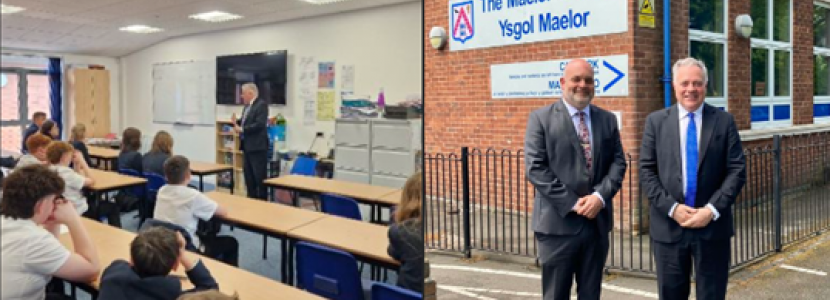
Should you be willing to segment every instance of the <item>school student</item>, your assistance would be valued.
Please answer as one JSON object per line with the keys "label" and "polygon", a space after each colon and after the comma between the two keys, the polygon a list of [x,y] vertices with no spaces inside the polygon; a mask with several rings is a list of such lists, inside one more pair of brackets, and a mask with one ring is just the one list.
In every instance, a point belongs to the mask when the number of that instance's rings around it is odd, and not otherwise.
{"label": "school student", "polygon": [[26,142],[30,136],[34,135],[35,133],[39,132],[40,128],[46,120],[47,116],[45,112],[39,111],[32,114],[32,124],[28,127],[26,129],[23,134],[22,141],[21,149],[21,153],[25,154],[28,153],[28,148]]}
{"label": "school student", "polygon": [[142,156],[139,151],[141,147],[141,132],[137,129],[133,127],[127,127],[122,134],[122,140],[121,151],[119,154],[117,161],[118,170],[129,169],[136,171],[141,175],[143,172],[143,167]]}
{"label": "school student", "polygon": [[164,162],[172,155],[173,140],[171,135],[163,129],[156,134],[153,140],[151,150],[146,153],[143,158],[143,168],[144,172],[153,173],[161,175],[164,175],[163,166]]}
{"label": "school student", "polygon": [[[72,203],[79,214],[83,214],[87,212],[88,208],[87,200],[84,196],[82,191],[84,187],[88,187],[93,185],[94,181],[91,177],[89,167],[83,159],[81,153],[76,151],[68,142],[54,141],[47,147],[46,151],[48,160],[51,165],[50,168],[58,174],[65,182],[65,190],[63,194],[64,198]],[[74,164],[74,168],[69,167],[70,164]]]}
{"label": "school student", "polygon": [[422,176],[420,172],[416,172],[406,182],[402,192],[401,203],[397,206],[394,218],[396,222],[389,227],[388,236],[390,241],[388,249],[389,255],[401,263],[397,282],[398,286],[418,292],[423,294],[424,274],[423,270],[424,254],[424,241],[422,233],[422,222],[421,218],[422,204]]}
{"label": "school student", "polygon": [[28,153],[21,156],[18,160],[15,166],[15,170],[32,165],[42,165],[47,163],[46,150],[47,146],[52,142],[52,139],[39,133],[35,133],[26,140],[26,142]]}
{"label": "school student", "polygon": [[[90,282],[97,278],[100,268],[98,253],[72,204],[61,196],[64,191],[64,181],[53,171],[42,165],[31,165],[17,170],[4,179],[3,192],[4,199],[0,204],[0,232],[2,236],[0,284],[0,299],[8,300],[41,299],[67,299],[63,294],[47,294],[45,288],[53,277],[78,282]],[[60,233],[60,225],[66,225],[73,244],[74,253],[63,246],[57,237]]]}
{"label": "school student", "polygon": [[[98,300],[145,300],[168,299],[173,300],[186,293],[218,288],[218,284],[199,258],[185,250],[185,241],[181,234],[163,227],[151,227],[140,232],[130,244],[130,261],[116,260],[105,270],[102,277]],[[169,275],[171,271],[176,270],[180,266],[184,267],[187,277],[194,286],[194,289],[183,291],[180,278]]]}
{"label": "school student", "polygon": [[46,120],[42,125],[39,130],[40,133],[54,140],[60,140],[59,128],[58,127],[56,123],[52,120]]}
{"label": "school student", "polygon": [[82,154],[84,160],[88,165],[92,165],[91,158],[90,158],[88,149],[85,143],[86,135],[86,129],[85,125],[81,123],[77,123],[72,127],[69,141],[74,148]]}
{"label": "school student", "polygon": [[154,214],[154,219],[171,223],[181,226],[189,233],[194,245],[199,249],[204,244],[204,252],[207,256],[215,258],[234,266],[238,266],[238,242],[235,238],[227,236],[219,236],[207,237],[203,240],[196,234],[199,220],[208,221],[215,216],[225,216],[229,213],[226,208],[222,207],[199,191],[187,186],[191,179],[189,160],[185,156],[175,155],[164,162],[164,174],[168,183],[161,188],[158,192]]}

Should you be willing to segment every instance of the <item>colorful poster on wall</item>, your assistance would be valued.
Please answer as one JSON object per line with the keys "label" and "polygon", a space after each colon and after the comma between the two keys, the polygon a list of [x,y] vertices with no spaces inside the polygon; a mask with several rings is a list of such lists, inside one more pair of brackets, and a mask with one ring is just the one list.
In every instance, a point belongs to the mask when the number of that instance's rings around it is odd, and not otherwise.
{"label": "colorful poster on wall", "polygon": [[318,83],[318,88],[323,88],[334,89],[335,87],[334,83],[335,79],[335,62],[319,62]]}
{"label": "colorful poster on wall", "polygon": [[335,92],[332,90],[327,90],[323,91],[317,91],[317,121],[333,121],[335,118]]}

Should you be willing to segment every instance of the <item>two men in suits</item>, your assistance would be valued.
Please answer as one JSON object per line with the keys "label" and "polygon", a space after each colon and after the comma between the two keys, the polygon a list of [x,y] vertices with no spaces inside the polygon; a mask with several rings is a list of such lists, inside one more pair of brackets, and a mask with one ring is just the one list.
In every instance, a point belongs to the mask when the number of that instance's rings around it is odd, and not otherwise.
{"label": "two men in suits", "polygon": [[704,103],[707,81],[707,69],[703,63],[693,58],[687,58],[676,62],[673,68],[673,85],[677,102],[674,106],[651,113],[647,118],[640,153],[640,180],[650,202],[650,230],[657,269],[659,292],[660,299],[688,299],[690,292],[690,276],[693,265],[695,270],[696,290],[697,299],[725,299],[730,262],[730,238],[734,235],[732,205],[746,181],[745,160],[735,121],[731,115],[719,109]]}
{"label": "two men in suits", "polygon": [[532,224],[539,247],[538,254],[542,267],[543,294],[545,300],[561,300],[570,299],[570,290],[575,276],[577,284],[577,293],[580,300],[599,299],[603,272],[609,245],[608,234],[612,227],[612,199],[620,189],[626,168],[626,164],[616,119],[612,113],[590,104],[595,92],[593,68],[584,60],[578,59],[568,63],[560,80],[562,88],[562,100],[534,111],[529,116],[525,140],[525,161],[527,177],[536,189],[532,219]]}
{"label": "two men in suits", "polygon": [[246,83],[241,86],[241,96],[245,105],[242,112],[241,118],[237,121],[236,114],[232,116],[231,120],[234,125],[234,129],[239,135],[241,139],[240,149],[244,154],[244,177],[247,189],[247,196],[251,198],[266,199],[267,195],[267,191],[264,183],[266,177],[269,143],[267,129],[268,113],[268,105],[267,100],[262,99],[258,99],[258,89],[256,85],[252,83]]}

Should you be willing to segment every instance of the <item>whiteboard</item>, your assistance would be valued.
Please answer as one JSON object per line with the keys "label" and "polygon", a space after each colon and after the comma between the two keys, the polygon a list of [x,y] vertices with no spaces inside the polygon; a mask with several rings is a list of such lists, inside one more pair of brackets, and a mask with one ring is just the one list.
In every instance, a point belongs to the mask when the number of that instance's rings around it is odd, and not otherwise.
{"label": "whiteboard", "polygon": [[215,61],[199,61],[197,62],[181,62],[158,64],[153,64],[153,114],[155,123],[168,123],[202,125],[215,125],[215,94],[216,72]]}

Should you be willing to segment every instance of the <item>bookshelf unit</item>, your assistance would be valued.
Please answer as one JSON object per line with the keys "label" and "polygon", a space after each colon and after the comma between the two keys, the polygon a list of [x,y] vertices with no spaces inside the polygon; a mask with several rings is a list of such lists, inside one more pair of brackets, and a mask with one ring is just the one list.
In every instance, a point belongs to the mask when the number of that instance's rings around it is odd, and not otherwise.
{"label": "bookshelf unit", "polygon": [[[216,163],[223,164],[227,164],[233,166],[234,170],[234,193],[240,195],[245,195],[246,193],[243,168],[244,164],[244,157],[243,152],[239,150],[240,142],[240,138],[233,130],[232,122],[227,121],[216,121]],[[224,189],[229,189],[230,178],[226,175],[220,175],[217,188]]]}

